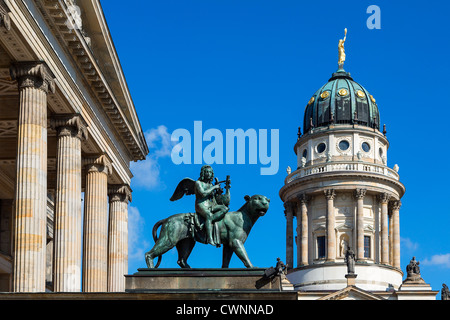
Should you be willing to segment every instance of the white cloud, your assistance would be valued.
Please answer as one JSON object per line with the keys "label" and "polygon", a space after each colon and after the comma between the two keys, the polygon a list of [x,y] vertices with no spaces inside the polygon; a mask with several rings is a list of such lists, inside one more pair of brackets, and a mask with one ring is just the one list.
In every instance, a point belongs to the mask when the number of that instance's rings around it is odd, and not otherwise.
{"label": "white cloud", "polygon": [[149,246],[148,242],[144,240],[143,241],[144,237],[143,233],[145,229],[145,222],[140,213],[138,208],[129,205],[128,212],[128,243],[129,249],[128,256],[129,260],[134,260],[143,261],[143,257]]}
{"label": "white cloud", "polygon": [[410,252],[413,252],[417,250],[419,246],[418,243],[414,242],[410,239],[409,238],[405,238],[401,237],[400,240],[401,240],[401,244],[403,248]]}
{"label": "white cloud", "polygon": [[146,189],[152,189],[159,186],[161,182],[160,179],[160,166],[158,162],[160,158],[169,157],[171,153],[173,144],[171,141],[171,135],[168,131],[166,126],[161,125],[156,128],[149,129],[144,133],[149,149],[149,153],[146,160],[131,163],[130,168],[133,174],[132,185],[134,187],[138,187]]}
{"label": "white cloud", "polygon": [[170,132],[169,134],[165,125],[161,125],[156,128],[152,128],[144,133],[149,149],[156,149],[153,154],[157,157],[170,156],[172,147],[171,136]]}
{"label": "white cloud", "polygon": [[448,254],[439,254],[433,255],[430,259],[426,258],[422,263],[425,265],[429,265],[442,266],[446,268],[450,268],[450,253],[446,253]]}

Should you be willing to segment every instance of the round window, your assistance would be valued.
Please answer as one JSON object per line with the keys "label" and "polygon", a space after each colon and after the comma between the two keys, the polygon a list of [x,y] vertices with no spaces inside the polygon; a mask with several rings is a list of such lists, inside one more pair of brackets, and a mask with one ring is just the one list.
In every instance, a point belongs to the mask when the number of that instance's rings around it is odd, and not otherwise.
{"label": "round window", "polygon": [[340,141],[338,145],[340,150],[344,151],[348,149],[350,145],[348,141],[347,140],[343,140],[341,141]]}
{"label": "round window", "polygon": [[363,142],[362,145],[361,145],[364,152],[368,152],[370,151],[370,147],[369,143],[365,142]]}
{"label": "round window", "polygon": [[322,143],[318,144],[316,149],[318,153],[323,153],[325,151],[326,147],[325,143]]}

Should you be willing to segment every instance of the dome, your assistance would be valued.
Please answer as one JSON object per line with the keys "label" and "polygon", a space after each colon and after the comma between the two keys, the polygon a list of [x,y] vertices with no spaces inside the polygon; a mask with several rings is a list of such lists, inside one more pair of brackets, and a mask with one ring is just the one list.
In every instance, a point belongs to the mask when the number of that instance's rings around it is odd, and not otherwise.
{"label": "dome", "polygon": [[318,90],[310,99],[306,107],[304,117],[304,134],[308,132],[313,128],[343,124],[356,124],[380,130],[380,122],[379,111],[375,100],[364,87],[353,80],[349,73],[340,67],[337,72],[333,73],[329,81]]}

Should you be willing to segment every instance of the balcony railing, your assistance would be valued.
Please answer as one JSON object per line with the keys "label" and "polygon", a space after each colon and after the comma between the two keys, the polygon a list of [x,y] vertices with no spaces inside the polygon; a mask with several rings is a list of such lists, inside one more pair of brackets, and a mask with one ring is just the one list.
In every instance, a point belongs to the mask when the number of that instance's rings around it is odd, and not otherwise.
{"label": "balcony railing", "polygon": [[285,184],[289,183],[297,179],[316,174],[324,173],[329,172],[359,172],[372,173],[386,176],[395,180],[399,180],[399,174],[394,170],[383,165],[369,163],[363,162],[327,162],[308,166],[300,168],[288,175],[285,179]]}

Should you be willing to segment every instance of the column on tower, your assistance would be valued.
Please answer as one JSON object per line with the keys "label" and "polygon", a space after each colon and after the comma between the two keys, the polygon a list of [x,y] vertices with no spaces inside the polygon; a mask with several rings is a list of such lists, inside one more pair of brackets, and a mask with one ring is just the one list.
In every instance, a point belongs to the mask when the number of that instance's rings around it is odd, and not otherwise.
{"label": "column on tower", "polygon": [[108,223],[107,176],[111,174],[112,166],[110,161],[105,154],[100,156],[87,158],[83,159],[86,166],[86,180],[84,205],[83,256],[83,269],[82,284],[84,292],[107,292],[107,265]]}
{"label": "column on tower", "polygon": [[335,261],[336,257],[336,242],[335,223],[334,200],[336,194],[334,189],[328,189],[324,191],[327,202],[327,211],[326,224],[327,246],[327,261]]}
{"label": "column on tower", "polygon": [[286,225],[286,263],[289,269],[293,267],[293,206],[292,202],[288,201],[287,200],[284,204],[285,209]]}
{"label": "column on tower", "polygon": [[380,193],[379,196],[379,201],[381,205],[381,217],[380,221],[381,227],[381,264],[389,264],[389,241],[388,218],[388,204],[390,196],[388,193]]}
{"label": "column on tower", "polygon": [[12,80],[17,80],[19,92],[19,112],[17,128],[18,133],[17,142],[14,223],[14,241],[13,292],[45,292],[45,264],[47,205],[47,94],[55,91],[54,84],[54,76],[44,61],[36,62],[19,62],[11,66],[10,71]]}
{"label": "column on tower", "polygon": [[392,202],[393,230],[393,267],[400,268],[401,268],[400,263],[400,229],[399,212],[401,205],[401,200],[397,200]]}
{"label": "column on tower", "polygon": [[357,200],[357,212],[356,216],[357,232],[357,248],[356,252],[357,256],[357,259],[360,260],[364,259],[364,209],[363,205],[364,197],[366,193],[366,189],[356,189],[355,194],[355,196]]}
{"label": "column on tower", "polygon": [[108,186],[109,204],[109,218],[108,241],[108,292],[125,292],[125,275],[128,269],[128,204],[131,199],[131,188],[126,184],[116,184]]}
{"label": "column on tower", "polygon": [[392,267],[393,263],[393,250],[394,226],[393,218],[392,209],[390,205],[388,205],[388,212],[389,230],[389,263]]}
{"label": "column on tower", "polygon": [[307,207],[308,197],[305,193],[298,196],[297,224],[299,232],[297,239],[297,267],[308,265],[308,214]]}
{"label": "column on tower", "polygon": [[55,224],[54,231],[54,273],[53,284],[55,292],[77,292],[81,291],[81,258],[82,238],[81,233],[82,221],[81,198],[81,175],[82,171],[81,154],[81,141],[87,138],[87,130],[86,125],[79,114],[65,114],[54,116],[51,120],[51,125],[57,132],[57,165],[54,220]]}

